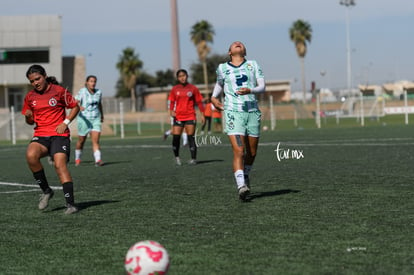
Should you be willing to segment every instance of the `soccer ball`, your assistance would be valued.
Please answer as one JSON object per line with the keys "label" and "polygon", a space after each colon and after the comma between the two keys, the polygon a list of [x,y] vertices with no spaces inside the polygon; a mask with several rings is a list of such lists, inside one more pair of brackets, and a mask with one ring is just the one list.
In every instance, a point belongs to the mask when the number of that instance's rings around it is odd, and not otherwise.
{"label": "soccer ball", "polygon": [[263,131],[268,131],[268,126],[264,125],[266,126],[263,126],[262,130],[263,128]]}
{"label": "soccer ball", "polygon": [[125,267],[127,274],[132,275],[132,274],[141,275],[156,275],[154,274],[163,275],[167,273],[169,266],[169,256],[167,251],[162,245],[157,242],[149,240],[146,240],[135,243],[128,251],[125,258]]}

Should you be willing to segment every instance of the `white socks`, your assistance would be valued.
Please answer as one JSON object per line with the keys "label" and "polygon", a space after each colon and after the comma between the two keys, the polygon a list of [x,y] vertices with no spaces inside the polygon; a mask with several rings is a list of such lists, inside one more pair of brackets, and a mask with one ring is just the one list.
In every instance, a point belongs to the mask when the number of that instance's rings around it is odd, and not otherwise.
{"label": "white socks", "polygon": [[187,145],[188,141],[188,138],[186,132],[183,132],[182,134],[183,142],[183,146]]}
{"label": "white socks", "polygon": [[[102,151],[98,150],[93,153],[95,161],[95,163],[101,160],[101,152]],[[76,149],[75,152],[75,160],[81,159],[82,154],[82,150],[78,149]]]}
{"label": "white socks", "polygon": [[251,170],[252,166],[250,165],[245,165],[244,168],[244,170],[238,170],[234,172],[234,176],[236,181],[237,187],[238,189],[245,185],[246,184],[245,179],[249,174]]}
{"label": "white socks", "polygon": [[95,163],[101,160],[101,154],[100,150],[98,150],[94,152]]}
{"label": "white socks", "polygon": [[83,150],[77,149],[75,151],[75,160],[80,159],[81,159],[82,151]]}
{"label": "white socks", "polygon": [[234,176],[236,181],[236,184],[238,189],[245,185],[244,174],[243,170],[238,170],[234,172]]}

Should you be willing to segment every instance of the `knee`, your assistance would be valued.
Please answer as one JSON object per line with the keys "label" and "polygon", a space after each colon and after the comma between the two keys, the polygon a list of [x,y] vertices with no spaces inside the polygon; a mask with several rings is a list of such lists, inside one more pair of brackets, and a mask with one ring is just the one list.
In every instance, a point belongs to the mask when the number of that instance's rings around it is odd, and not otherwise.
{"label": "knee", "polygon": [[244,148],[240,146],[241,147],[234,148],[233,151],[234,157],[239,158],[243,158],[244,156]]}
{"label": "knee", "polygon": [[254,157],[252,158],[256,157],[257,151],[258,150],[253,150],[249,151],[249,153],[250,157]]}
{"label": "knee", "polygon": [[31,151],[27,151],[26,154],[26,159],[29,164],[35,164],[40,162],[40,157],[37,152]]}

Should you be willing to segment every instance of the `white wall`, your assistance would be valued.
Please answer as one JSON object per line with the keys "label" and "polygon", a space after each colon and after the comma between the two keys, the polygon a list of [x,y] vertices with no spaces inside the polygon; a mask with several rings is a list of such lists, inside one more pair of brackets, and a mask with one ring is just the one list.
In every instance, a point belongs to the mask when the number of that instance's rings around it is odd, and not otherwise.
{"label": "white wall", "polygon": [[[46,70],[48,75],[55,76],[58,80],[62,79],[61,25],[61,16],[55,15],[37,15],[35,16],[0,16],[0,49],[5,48],[16,48],[45,47],[49,48],[49,63],[40,63]],[[28,83],[25,75],[28,68],[31,64],[0,64],[0,86],[7,82],[7,85],[19,85]]]}

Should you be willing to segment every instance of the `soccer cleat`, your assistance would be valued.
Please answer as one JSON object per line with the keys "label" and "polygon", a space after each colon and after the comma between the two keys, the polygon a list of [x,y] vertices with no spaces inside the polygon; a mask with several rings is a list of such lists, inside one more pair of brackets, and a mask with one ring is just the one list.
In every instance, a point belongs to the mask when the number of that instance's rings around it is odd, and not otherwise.
{"label": "soccer cleat", "polygon": [[250,189],[245,185],[244,185],[238,189],[239,199],[243,201],[245,201],[250,192]]}
{"label": "soccer cleat", "polygon": [[191,165],[196,165],[197,163],[196,159],[190,159],[192,160],[188,161],[188,164]]}
{"label": "soccer cleat", "polygon": [[245,184],[250,190],[250,184],[249,175],[244,174],[246,175],[244,175]]}
{"label": "soccer cleat", "polygon": [[181,161],[179,157],[176,157],[175,160],[175,162],[177,166],[181,166],[182,165]]}
{"label": "soccer cleat", "polygon": [[105,166],[104,165],[104,164],[102,160],[100,160],[96,162],[95,165],[97,167]]}
{"label": "soccer cleat", "polygon": [[81,162],[81,160],[80,159],[76,159],[75,162],[75,166],[79,166]]}
{"label": "soccer cleat", "polygon": [[41,194],[39,201],[39,205],[38,206],[39,210],[43,210],[48,207],[49,200],[53,197],[54,193],[54,192],[52,189],[50,192],[45,194]]}
{"label": "soccer cleat", "polygon": [[78,210],[74,205],[68,204],[66,206],[67,208],[64,213],[67,214],[72,214],[78,212]]}

